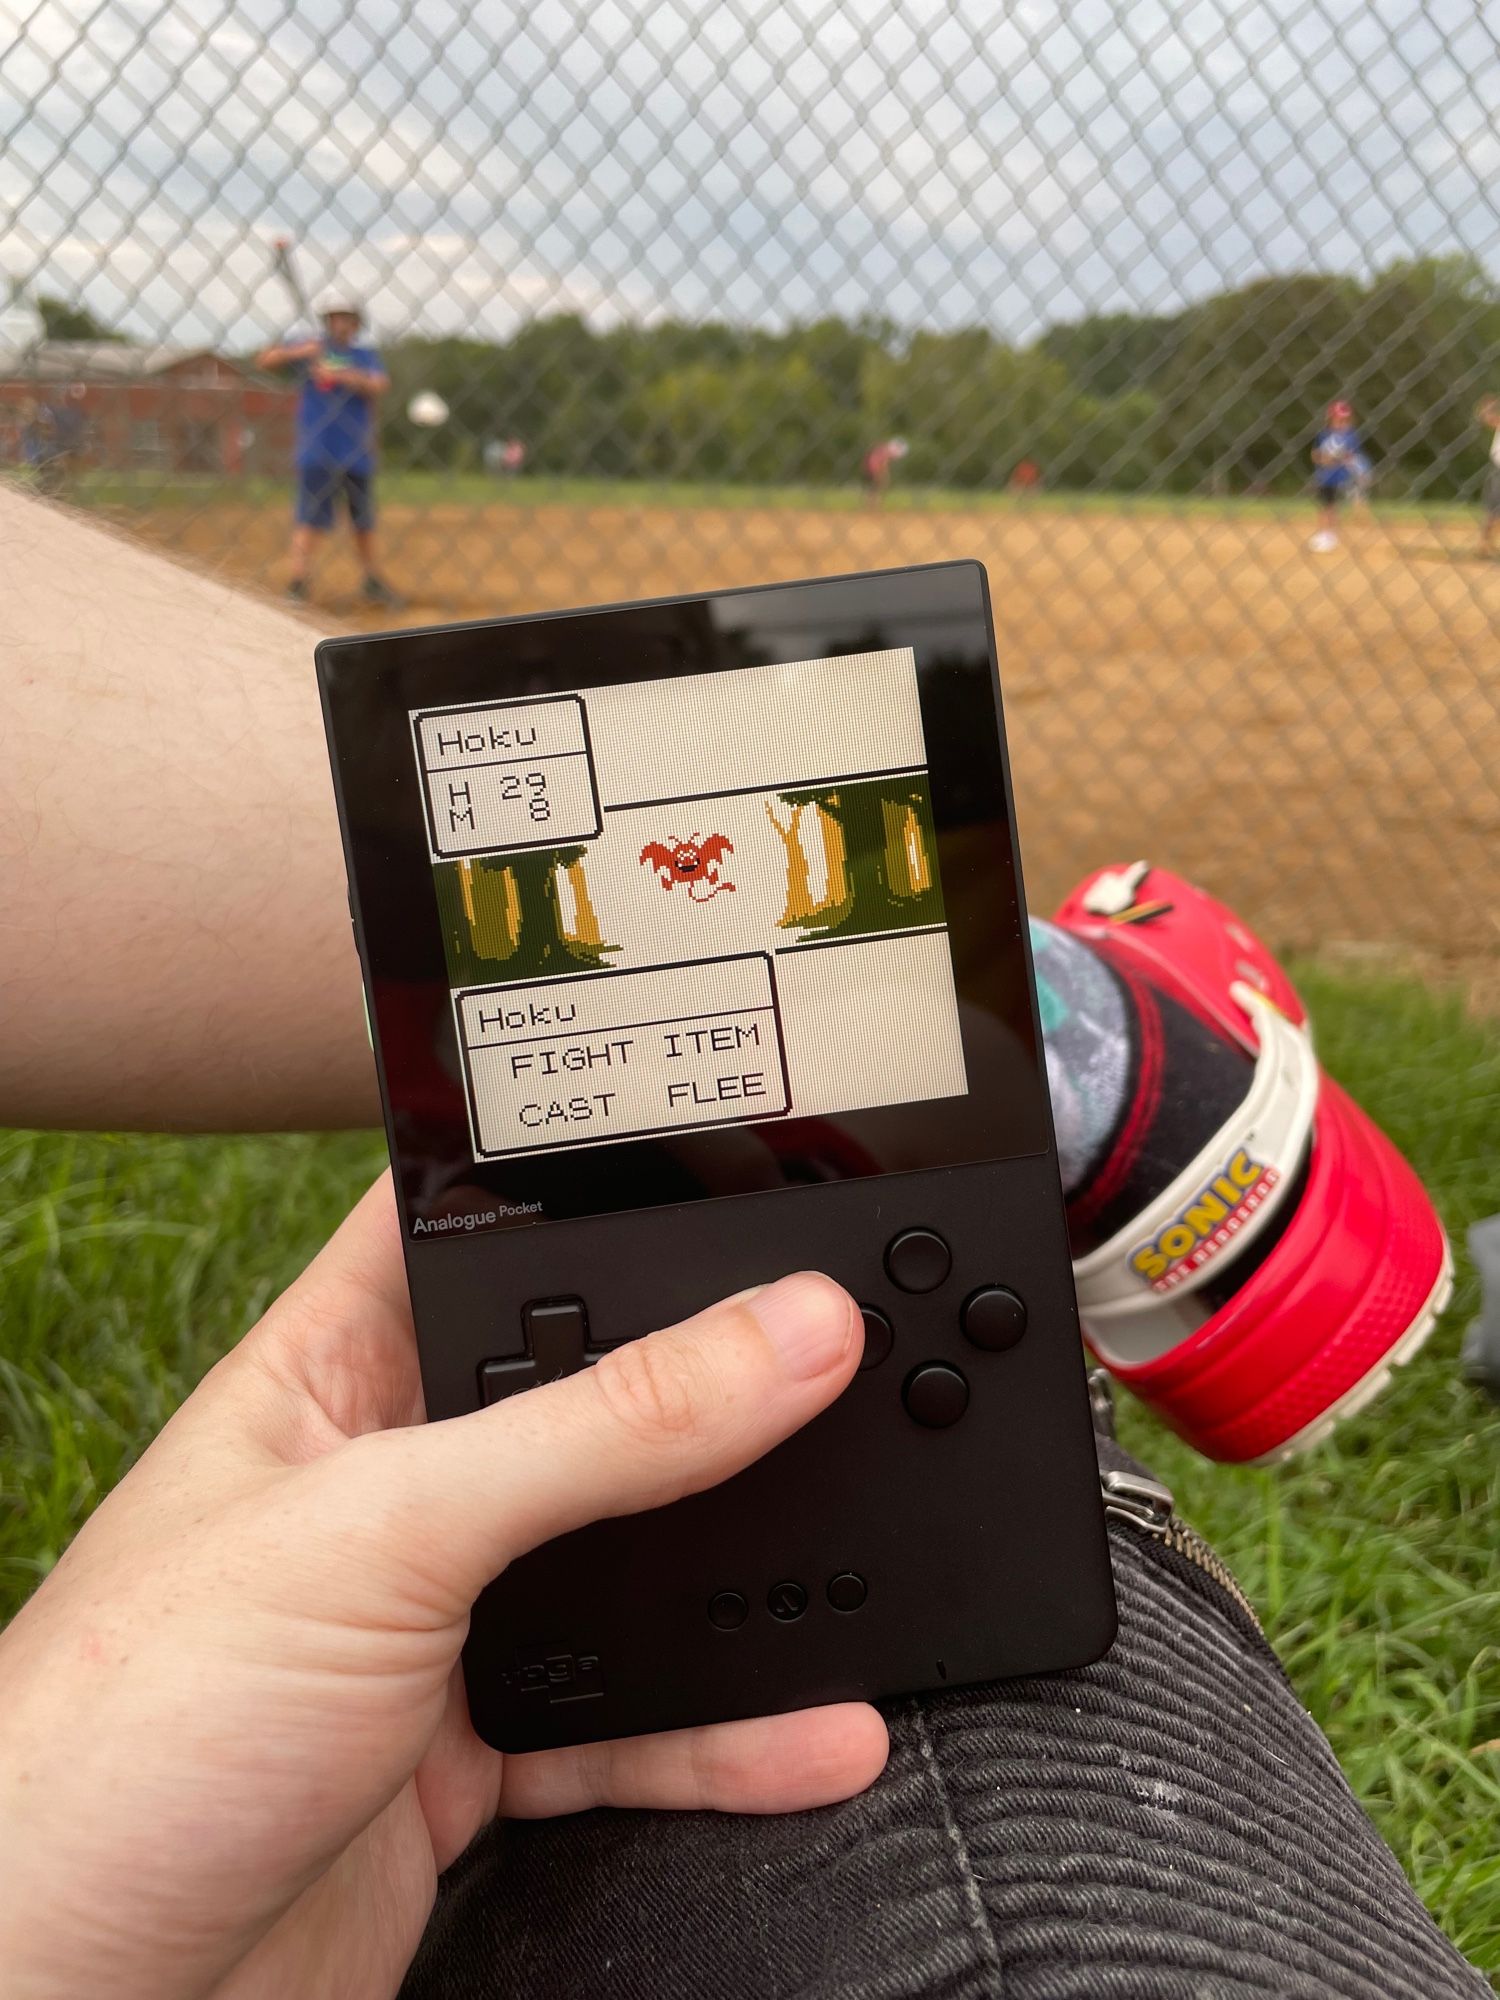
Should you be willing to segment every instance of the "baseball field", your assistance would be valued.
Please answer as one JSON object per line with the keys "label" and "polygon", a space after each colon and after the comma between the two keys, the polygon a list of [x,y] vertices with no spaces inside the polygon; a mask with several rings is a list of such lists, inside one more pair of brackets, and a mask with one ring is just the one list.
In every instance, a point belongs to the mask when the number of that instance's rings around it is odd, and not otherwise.
{"label": "baseball field", "polygon": [[[1500,569],[1472,561],[1472,520],[1380,510],[1327,559],[1306,552],[1307,510],[1082,503],[864,508],[791,495],[717,496],[595,488],[440,491],[391,480],[385,518],[388,570],[410,597],[398,621],[461,616],[958,555],[980,556],[991,570],[1033,901],[1040,907],[1092,860],[1148,852],[1231,896],[1278,941],[1407,947],[1472,966],[1496,959]],[[1438,1205],[1457,1253],[1457,1293],[1434,1339],[1376,1403],[1315,1454],[1274,1470],[1209,1466],[1126,1401],[1122,1432],[1234,1566],[1310,1709],[1434,1915],[1500,1986],[1500,1716],[1496,1698],[1494,1524],[1500,1504],[1500,1410],[1462,1380],[1457,1349],[1480,1300],[1466,1230],[1500,1207],[1500,1034],[1448,985],[1313,951],[1293,961],[1328,1067],[1412,1159]],[[0,1133],[0,1258],[7,1270],[10,1340],[0,1368],[0,1624],[25,1596],[194,1382],[306,1261],[384,1160],[367,1135],[189,1139]],[[126,527],[234,580],[275,590],[283,577],[286,495],[265,491],[84,494]],[[361,622],[355,564],[340,538],[318,577],[308,634]]]}
{"label": "baseball field", "polygon": [[[1472,516],[1381,507],[1350,520],[1338,553],[1309,552],[1310,509],[1290,502],[1145,503],[1063,495],[985,504],[944,495],[868,509],[849,496],[527,482],[511,487],[409,474],[388,480],[382,520],[385,568],[408,601],[398,614],[362,615],[348,536],[336,534],[316,577],[310,617],[323,628],[474,617],[959,557],[983,560],[991,580],[1032,902],[1045,908],[1089,865],[1143,854],[1205,880],[1281,944],[1407,946],[1472,965],[1497,943],[1493,869],[1500,828],[1500,565],[1477,558]],[[239,582],[275,590],[283,574],[288,496],[266,482],[251,488],[96,496],[131,529]]]}

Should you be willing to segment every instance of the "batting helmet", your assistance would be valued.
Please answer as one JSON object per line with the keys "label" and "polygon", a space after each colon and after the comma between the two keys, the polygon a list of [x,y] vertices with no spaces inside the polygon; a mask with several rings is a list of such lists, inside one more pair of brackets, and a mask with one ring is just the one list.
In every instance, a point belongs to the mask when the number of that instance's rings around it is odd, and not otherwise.
{"label": "batting helmet", "polygon": [[364,318],[364,307],[346,291],[335,286],[321,292],[316,303],[316,311],[319,318],[325,320],[334,315],[348,315],[362,322]]}

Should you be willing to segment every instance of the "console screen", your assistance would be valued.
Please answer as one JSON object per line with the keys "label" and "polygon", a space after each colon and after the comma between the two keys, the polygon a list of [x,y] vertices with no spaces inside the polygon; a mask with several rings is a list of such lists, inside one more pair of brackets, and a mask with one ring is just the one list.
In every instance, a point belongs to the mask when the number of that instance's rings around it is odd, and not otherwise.
{"label": "console screen", "polygon": [[967,1081],[913,651],[902,648],[408,711],[475,1161],[495,1161],[687,1131],[966,1096]]}

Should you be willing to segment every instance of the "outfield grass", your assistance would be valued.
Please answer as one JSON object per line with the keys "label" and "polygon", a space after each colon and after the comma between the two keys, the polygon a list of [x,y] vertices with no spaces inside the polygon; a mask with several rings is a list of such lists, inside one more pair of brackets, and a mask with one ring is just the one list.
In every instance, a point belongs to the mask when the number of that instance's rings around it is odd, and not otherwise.
{"label": "outfield grass", "polygon": [[[1354,1783],[1442,1925],[1493,1975],[1500,1972],[1500,1703],[1494,1635],[1499,1630],[1500,1414],[1457,1379],[1459,1330],[1475,1309],[1475,1286],[1462,1245],[1469,1221],[1500,1209],[1500,1029],[1466,1019],[1460,1002],[1407,982],[1301,967],[1326,1061],[1412,1156],[1439,1200],[1460,1256],[1456,1304],[1430,1346],[1379,1403],[1307,1462],[1271,1472],[1208,1467],[1132,1409],[1122,1413],[1122,1435],[1175,1486],[1181,1507],[1231,1557],[1281,1650],[1300,1694],[1329,1733]],[[299,1268],[384,1158],[378,1142],[362,1137],[171,1141],[19,1135],[0,1137],[0,1259],[5,1301],[0,1353],[0,1617],[9,1616],[194,1380]]]}
{"label": "outfield grass", "polygon": [[[380,473],[379,493],[388,504],[409,506],[456,505],[667,507],[692,511],[715,508],[858,512],[869,504],[859,486],[772,485],[678,480],[579,478],[533,475],[501,480],[477,472],[388,468]],[[1020,495],[1004,491],[905,486],[896,484],[883,504],[887,512],[1035,512],[1187,515],[1211,518],[1280,518],[1311,505],[1306,494],[1219,497],[1165,492],[1131,493],[1063,488]],[[258,507],[289,504],[290,478],[238,478],[142,471],[135,473],[87,472],[70,484],[68,499],[112,511],[219,505]],[[1473,521],[1478,503],[1383,497],[1377,491],[1374,506],[1379,518],[1397,521]]]}

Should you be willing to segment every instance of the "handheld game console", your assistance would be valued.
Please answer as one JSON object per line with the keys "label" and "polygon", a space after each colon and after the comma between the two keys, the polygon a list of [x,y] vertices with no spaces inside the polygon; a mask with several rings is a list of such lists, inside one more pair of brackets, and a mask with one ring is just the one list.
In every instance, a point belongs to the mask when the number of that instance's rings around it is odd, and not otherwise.
{"label": "handheld game console", "polygon": [[474,1725],[497,1747],[523,1750],[1086,1663],[1110,1644],[1115,1611],[1031,973],[986,585],[978,565],[955,563],[695,597],[326,641],[316,654],[430,1417],[447,1418],[584,1367],[611,1347],[797,1267],[828,1271],[862,1304],[866,1338],[860,1371],[833,1408],[728,1483],[648,1515],[599,1522],[514,1563],[477,1603],[464,1663]]}

